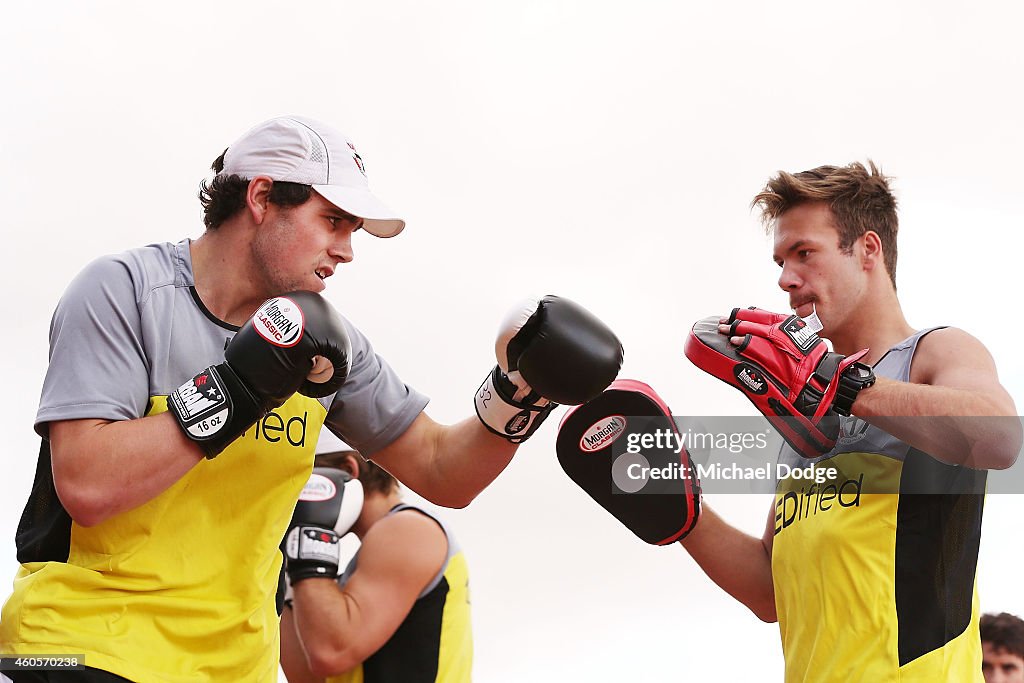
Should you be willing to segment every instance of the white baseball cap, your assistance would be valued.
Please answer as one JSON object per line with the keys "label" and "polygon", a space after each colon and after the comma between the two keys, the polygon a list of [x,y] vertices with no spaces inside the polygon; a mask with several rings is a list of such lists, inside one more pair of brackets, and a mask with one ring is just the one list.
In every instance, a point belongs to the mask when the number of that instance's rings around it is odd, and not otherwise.
{"label": "white baseball cap", "polygon": [[262,174],[274,180],[308,185],[338,208],[364,220],[363,228],[371,234],[383,238],[396,236],[404,229],[405,223],[395,212],[370,192],[363,163],[354,145],[345,135],[321,122],[298,116],[285,116],[268,120],[252,128],[230,146],[224,157],[224,167],[220,174],[236,174],[248,180]]}

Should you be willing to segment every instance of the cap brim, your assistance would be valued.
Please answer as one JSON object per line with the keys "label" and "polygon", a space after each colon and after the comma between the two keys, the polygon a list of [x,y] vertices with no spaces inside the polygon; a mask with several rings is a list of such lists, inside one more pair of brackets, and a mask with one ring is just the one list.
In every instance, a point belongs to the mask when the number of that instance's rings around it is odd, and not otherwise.
{"label": "cap brim", "polygon": [[355,188],[332,185],[313,185],[312,188],[337,207],[364,220],[363,227],[368,233],[381,238],[389,238],[398,234],[405,228],[405,221],[397,216],[396,212],[382,202],[369,192]]}

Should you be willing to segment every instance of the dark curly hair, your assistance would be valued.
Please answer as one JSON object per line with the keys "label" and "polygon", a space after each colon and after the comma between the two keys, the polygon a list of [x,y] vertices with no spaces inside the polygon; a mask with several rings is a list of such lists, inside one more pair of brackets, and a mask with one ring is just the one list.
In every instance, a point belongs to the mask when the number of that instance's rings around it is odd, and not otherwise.
{"label": "dark curly hair", "polygon": [[[250,180],[236,174],[222,175],[226,150],[212,163],[211,168],[216,174],[211,180],[201,182],[198,196],[204,211],[204,223],[207,229],[214,230],[243,208],[246,202],[246,194]],[[275,180],[269,195],[269,201],[280,206],[288,207],[301,205],[308,201],[312,193],[312,188],[308,185]]]}

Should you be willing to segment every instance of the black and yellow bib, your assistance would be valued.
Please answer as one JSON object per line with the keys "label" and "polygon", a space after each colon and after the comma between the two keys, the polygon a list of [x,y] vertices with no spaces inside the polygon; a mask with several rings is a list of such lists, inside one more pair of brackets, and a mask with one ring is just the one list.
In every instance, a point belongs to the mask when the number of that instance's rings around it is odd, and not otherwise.
{"label": "black and yellow bib", "polygon": [[[420,595],[407,616],[392,637],[377,651],[356,668],[339,676],[329,678],[326,683],[386,683],[398,681],[405,683],[470,683],[473,651],[467,564],[464,555],[455,538],[443,521],[419,508],[403,504],[392,509],[389,514],[411,509],[431,517],[441,526],[448,539],[448,558],[438,574]],[[358,567],[358,552],[339,579],[342,586]]]}
{"label": "black and yellow bib", "polygon": [[[278,613],[275,599],[281,566],[280,544],[299,494],[311,471],[316,439],[327,411],[316,400],[296,395],[232,444],[215,460],[201,462],[170,488],[146,504],[91,527],[80,527],[63,514],[64,524],[45,524],[62,518],[58,501],[34,495],[22,523],[24,535],[47,525],[49,533],[32,535],[36,543],[19,548],[22,565],[15,580],[15,590],[4,607],[0,637],[5,653],[84,653],[86,664],[141,682],[275,681],[278,663]],[[151,414],[165,411],[165,397],[153,397]]]}
{"label": "black and yellow bib", "polygon": [[[857,418],[847,418],[836,448],[829,455],[807,462],[785,447],[779,461],[796,467],[813,461],[818,468],[835,467],[839,476],[823,484],[793,478],[780,481],[776,494],[772,567],[776,604],[786,665],[786,682],[853,681],[891,682],[982,681],[976,576],[986,473],[944,464]],[[875,367],[876,374],[908,382],[911,361],[918,342],[929,330],[916,334],[890,350]]]}

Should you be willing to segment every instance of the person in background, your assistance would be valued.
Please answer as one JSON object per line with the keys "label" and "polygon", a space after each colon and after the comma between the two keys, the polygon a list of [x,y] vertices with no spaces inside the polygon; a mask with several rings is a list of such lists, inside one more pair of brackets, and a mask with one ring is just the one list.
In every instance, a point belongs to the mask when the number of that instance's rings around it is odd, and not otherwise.
{"label": "person in background", "polygon": [[1024,620],[1006,612],[997,614],[984,614],[980,620],[980,633],[983,657],[982,668],[986,683],[1024,683]]}
{"label": "person in background", "polygon": [[285,543],[297,543],[297,536],[343,535],[350,530],[362,543],[339,577],[340,552],[313,560],[288,560],[286,567],[289,589],[281,622],[281,665],[290,683],[311,683],[326,680],[330,683],[380,683],[397,680],[406,683],[463,683],[471,679],[473,651],[467,564],[459,544],[446,523],[424,509],[404,503],[398,480],[351,449],[317,454],[314,472],[298,503]]}

